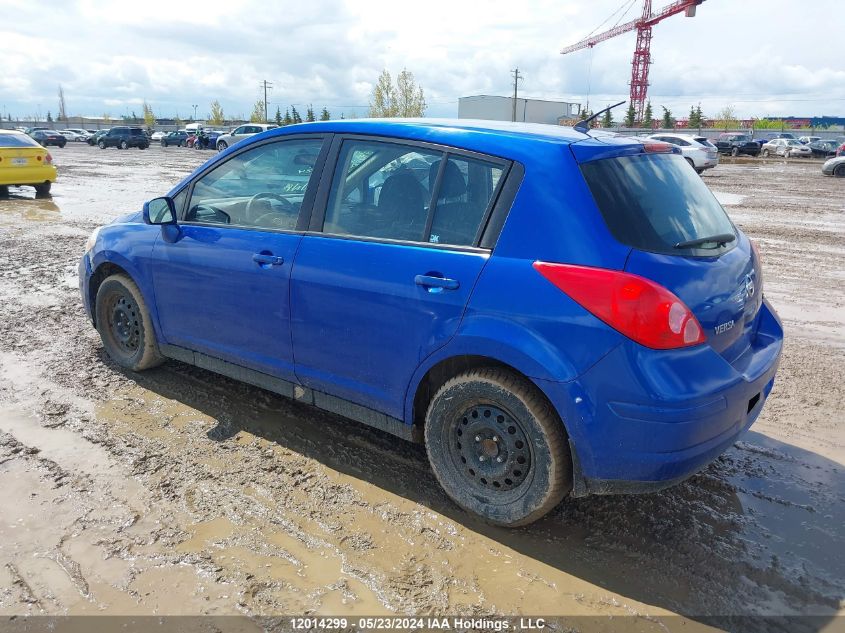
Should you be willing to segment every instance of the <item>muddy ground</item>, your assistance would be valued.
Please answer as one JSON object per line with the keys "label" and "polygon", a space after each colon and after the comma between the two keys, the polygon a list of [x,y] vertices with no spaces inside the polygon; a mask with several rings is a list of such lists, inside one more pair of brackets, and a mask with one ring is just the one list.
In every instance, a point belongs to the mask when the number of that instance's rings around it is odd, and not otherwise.
{"label": "muddy ground", "polygon": [[[74,144],[53,151],[60,173],[51,200],[34,200],[31,190],[15,188],[0,210],[0,615],[25,614],[493,614],[624,616],[640,630],[701,630],[707,614],[813,614],[826,618],[845,613],[845,308],[845,181],[822,177],[818,164],[795,161],[721,165],[704,176],[739,226],[759,243],[764,265],[765,291],[784,319],[787,338],[781,369],[769,401],[753,430],[700,475],[660,494],[570,500],[536,525],[512,531],[484,526],[453,506],[436,484],[421,447],[175,361],[140,375],[122,371],[109,361],[82,310],[76,285],[76,266],[88,234],[98,224],[139,208],[143,200],[163,193],[211,154],[186,149],[104,150]],[[604,631],[608,621],[586,619],[578,627]]]}

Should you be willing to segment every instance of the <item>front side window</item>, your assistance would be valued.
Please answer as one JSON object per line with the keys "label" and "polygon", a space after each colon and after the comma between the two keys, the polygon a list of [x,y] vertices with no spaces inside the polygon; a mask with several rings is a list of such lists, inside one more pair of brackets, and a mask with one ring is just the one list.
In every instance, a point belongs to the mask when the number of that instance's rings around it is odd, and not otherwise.
{"label": "front side window", "polygon": [[504,171],[500,165],[433,150],[384,142],[346,141],[342,145],[328,202],[323,230],[327,233],[418,242],[457,245],[473,245]]}
{"label": "front side window", "polygon": [[195,182],[185,217],[185,221],[255,228],[294,230],[305,194],[312,177],[314,168],[322,143],[322,139],[297,139],[264,144],[234,156],[204,175]]}

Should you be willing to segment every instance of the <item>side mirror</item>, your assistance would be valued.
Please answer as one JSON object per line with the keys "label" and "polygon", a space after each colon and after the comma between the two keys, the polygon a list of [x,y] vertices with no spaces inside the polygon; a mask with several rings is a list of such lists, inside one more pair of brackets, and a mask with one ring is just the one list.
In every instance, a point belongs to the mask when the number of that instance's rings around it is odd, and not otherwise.
{"label": "side mirror", "polygon": [[143,219],[146,224],[155,225],[175,225],[177,220],[175,206],[172,198],[166,196],[153,199],[145,203],[143,207]]}

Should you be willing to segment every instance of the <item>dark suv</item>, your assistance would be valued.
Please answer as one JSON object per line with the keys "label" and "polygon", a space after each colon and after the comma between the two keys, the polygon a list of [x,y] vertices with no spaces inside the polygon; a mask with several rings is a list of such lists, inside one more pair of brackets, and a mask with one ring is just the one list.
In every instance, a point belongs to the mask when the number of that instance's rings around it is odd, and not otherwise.
{"label": "dark suv", "polygon": [[738,133],[722,133],[718,138],[715,144],[720,154],[729,154],[732,156],[737,156],[741,154],[756,156],[760,153],[760,145],[752,140],[750,135]]}
{"label": "dark suv", "polygon": [[117,147],[121,149],[126,149],[130,147],[136,147],[140,149],[147,149],[150,143],[149,139],[142,128],[138,127],[131,127],[120,126],[112,128],[105,134],[99,138],[97,144],[102,149],[109,147]]}

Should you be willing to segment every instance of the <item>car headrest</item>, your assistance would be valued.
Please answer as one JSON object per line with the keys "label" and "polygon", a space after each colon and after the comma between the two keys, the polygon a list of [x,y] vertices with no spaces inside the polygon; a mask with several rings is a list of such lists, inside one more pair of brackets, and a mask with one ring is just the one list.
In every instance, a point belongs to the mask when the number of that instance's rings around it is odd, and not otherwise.
{"label": "car headrest", "polygon": [[[467,192],[467,184],[460,169],[454,161],[450,159],[447,162],[444,170],[443,177],[438,194],[438,199],[448,199],[461,196]],[[429,179],[430,186],[434,185],[442,160],[437,160],[430,166]]]}

